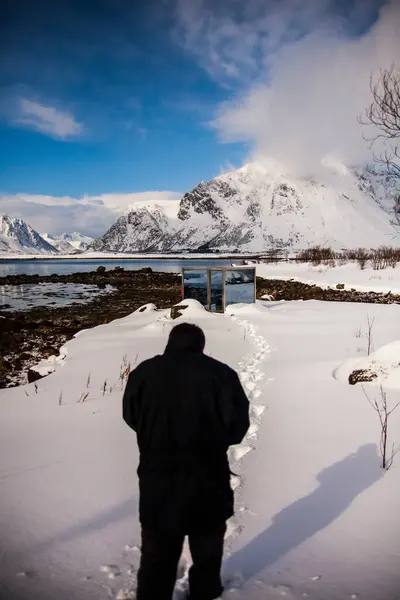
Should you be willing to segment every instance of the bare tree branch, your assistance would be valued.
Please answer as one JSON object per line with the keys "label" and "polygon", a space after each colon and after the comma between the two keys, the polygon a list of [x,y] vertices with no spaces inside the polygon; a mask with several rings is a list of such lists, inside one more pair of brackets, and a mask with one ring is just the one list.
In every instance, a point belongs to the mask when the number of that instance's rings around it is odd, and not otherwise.
{"label": "bare tree branch", "polygon": [[400,448],[395,451],[393,444],[390,456],[389,457],[387,448],[388,442],[388,418],[400,405],[400,401],[395,404],[391,409],[388,408],[387,395],[382,386],[380,386],[380,396],[379,400],[375,397],[371,400],[363,387],[363,392],[368,402],[377,413],[380,421],[380,450],[382,458],[382,468],[389,470],[393,463],[394,458]]}
{"label": "bare tree branch", "polygon": [[[387,69],[381,69],[379,75],[375,80],[371,75],[370,88],[372,96],[372,102],[363,115],[358,119],[362,125],[373,127],[375,131],[372,137],[363,137],[370,143],[373,154],[373,158],[376,163],[385,165],[389,174],[400,179],[400,72],[394,63]],[[396,223],[400,225],[400,196],[395,201],[394,211]],[[377,141],[383,142],[383,149],[376,151]]]}

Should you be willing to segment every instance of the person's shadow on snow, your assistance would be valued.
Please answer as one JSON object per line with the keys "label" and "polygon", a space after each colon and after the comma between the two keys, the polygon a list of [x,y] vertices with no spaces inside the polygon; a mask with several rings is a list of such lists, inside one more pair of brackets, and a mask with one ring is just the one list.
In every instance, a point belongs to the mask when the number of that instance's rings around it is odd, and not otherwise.
{"label": "person's shadow on snow", "polygon": [[227,559],[224,566],[224,571],[227,578],[234,572],[240,572],[245,581],[253,577],[319,531],[323,529],[336,520],[350,505],[356,497],[382,477],[385,472],[380,466],[380,458],[375,444],[366,444],[359,448],[357,452],[321,471],[316,478],[320,485],[315,491],[286,507],[273,517],[272,525]]}

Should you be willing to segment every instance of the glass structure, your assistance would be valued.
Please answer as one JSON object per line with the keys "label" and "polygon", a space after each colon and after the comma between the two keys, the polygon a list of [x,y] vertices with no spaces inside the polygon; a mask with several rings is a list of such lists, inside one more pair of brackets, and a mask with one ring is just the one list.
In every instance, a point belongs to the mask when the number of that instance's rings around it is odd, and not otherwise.
{"label": "glass structure", "polygon": [[195,299],[201,303],[204,307],[212,312],[224,312],[226,307],[233,304],[244,303],[254,303],[256,296],[256,272],[255,268],[247,267],[222,267],[218,268],[183,268],[182,273],[183,284],[182,289],[182,293],[183,299]]}

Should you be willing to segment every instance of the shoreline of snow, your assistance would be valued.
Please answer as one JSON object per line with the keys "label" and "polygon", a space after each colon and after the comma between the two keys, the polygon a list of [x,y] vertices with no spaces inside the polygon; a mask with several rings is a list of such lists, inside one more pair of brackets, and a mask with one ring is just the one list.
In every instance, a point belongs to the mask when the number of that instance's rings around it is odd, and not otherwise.
{"label": "shoreline of snow", "polygon": [[324,265],[313,266],[309,263],[287,262],[276,263],[261,263],[256,265],[257,276],[267,279],[273,279],[286,281],[292,280],[311,285],[316,285],[322,289],[335,288],[337,284],[344,284],[347,290],[353,289],[361,292],[400,293],[400,263],[395,268],[391,267],[380,270],[373,270],[371,266],[361,270],[356,263],[347,263],[343,265],[332,267]]}

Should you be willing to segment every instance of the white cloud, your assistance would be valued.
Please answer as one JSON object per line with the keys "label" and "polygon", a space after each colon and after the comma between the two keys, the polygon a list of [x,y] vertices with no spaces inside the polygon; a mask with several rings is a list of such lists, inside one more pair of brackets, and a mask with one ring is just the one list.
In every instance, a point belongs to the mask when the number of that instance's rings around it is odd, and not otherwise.
{"label": "white cloud", "polygon": [[93,237],[102,236],[105,232],[127,209],[131,205],[137,203],[161,203],[168,212],[169,205],[174,213],[177,200],[181,199],[181,194],[177,192],[163,191],[157,192],[103,194],[96,196],[84,196],[80,198],[65,196],[59,197],[55,196],[26,194],[0,195],[0,214],[6,214],[24,219],[35,229],[40,232],[46,232],[58,235],[64,232],[78,231],[83,234]]}
{"label": "white cloud", "polygon": [[26,98],[20,98],[17,105],[18,113],[15,118],[15,122],[32,128],[40,132],[60,139],[64,139],[81,135],[83,131],[83,125],[75,120],[72,114],[51,106],[47,106]]}
{"label": "white cloud", "polygon": [[246,82],[258,77],[268,55],[276,51],[281,45],[297,38],[307,28],[312,28],[323,16],[332,3],[332,0],[248,0],[244,2],[233,0],[176,0],[178,23],[175,35],[187,49],[196,55],[200,63],[212,77],[223,83]]}
{"label": "white cloud", "polygon": [[371,160],[371,151],[363,136],[373,133],[362,128],[357,119],[371,101],[369,86],[370,75],[395,62],[400,66],[400,0],[388,0],[381,10],[377,22],[362,36],[354,35],[354,28],[364,29],[376,9],[376,0],[357,0],[347,5],[341,16],[334,12],[335,2],[331,0],[249,0],[239,17],[232,8],[239,5],[233,0],[224,4],[228,11],[205,0],[189,3],[180,0],[179,20],[185,45],[198,55],[200,63],[216,78],[224,84],[229,80],[227,65],[234,76],[234,92],[231,99],[218,107],[216,117],[211,124],[223,142],[247,142],[252,149],[250,159],[260,159],[272,156],[292,170],[305,171],[316,170],[325,156],[330,155],[346,163],[359,163]]}

